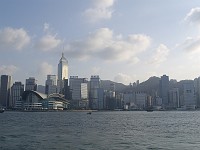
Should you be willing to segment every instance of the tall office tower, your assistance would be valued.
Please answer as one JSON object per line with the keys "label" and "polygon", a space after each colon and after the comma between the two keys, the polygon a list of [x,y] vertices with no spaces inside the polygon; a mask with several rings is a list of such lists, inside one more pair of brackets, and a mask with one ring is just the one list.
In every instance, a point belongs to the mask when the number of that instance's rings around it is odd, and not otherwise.
{"label": "tall office tower", "polygon": [[24,91],[24,85],[20,82],[15,82],[11,88],[11,92],[12,102],[12,107],[16,108],[20,108],[22,103],[21,104],[22,100],[21,102],[21,97]]}
{"label": "tall office tower", "polygon": [[169,93],[169,104],[171,108],[179,108],[180,106],[179,91],[179,89],[178,88],[174,88],[170,90]]}
{"label": "tall office tower", "polygon": [[101,104],[104,102],[100,102],[99,95],[98,90],[99,92],[99,88],[101,88],[100,79],[98,75],[94,75],[96,76],[91,76],[90,81],[90,107],[93,109],[99,109],[99,104]]}
{"label": "tall office tower", "polygon": [[168,94],[169,90],[169,77],[165,75],[163,75],[163,77],[162,75],[159,83],[159,87],[160,93],[159,91],[160,95],[159,95],[162,99],[162,104],[164,107],[168,106],[169,102],[169,98]]}
{"label": "tall office tower", "polygon": [[78,78],[78,76],[70,76],[69,84],[70,86],[70,90],[72,93],[72,99],[71,104],[76,108],[87,108],[88,106],[88,80],[85,78]]}
{"label": "tall office tower", "polygon": [[65,99],[70,100],[72,100],[72,94],[70,90],[70,87],[68,83],[69,83],[68,79],[64,79],[64,85],[63,92]]}
{"label": "tall office tower", "polygon": [[195,109],[196,107],[195,99],[194,90],[194,82],[192,81],[185,81],[187,82],[183,83],[183,95],[184,105],[186,109]]}
{"label": "tall office tower", "polygon": [[195,89],[196,101],[197,107],[200,108],[200,77],[199,77],[195,79],[194,82]]}
{"label": "tall office tower", "polygon": [[1,84],[0,99],[0,106],[2,106],[8,108],[12,107],[11,92],[11,84],[12,80],[11,76],[7,75],[2,75],[1,78]]}
{"label": "tall office tower", "polygon": [[58,89],[58,93],[63,93],[64,83],[64,79],[68,79],[68,62],[66,58],[64,57],[64,53],[62,53],[62,56],[59,62],[58,67],[58,85],[57,83]]}
{"label": "tall office tower", "polygon": [[56,80],[57,82],[56,75],[47,75],[47,79],[45,85],[45,94],[50,95],[48,94],[57,93],[57,87]]}
{"label": "tall office tower", "polygon": [[29,77],[29,79],[26,79],[26,83],[25,90],[27,91],[28,90],[32,90],[37,91],[37,80],[33,77]]}

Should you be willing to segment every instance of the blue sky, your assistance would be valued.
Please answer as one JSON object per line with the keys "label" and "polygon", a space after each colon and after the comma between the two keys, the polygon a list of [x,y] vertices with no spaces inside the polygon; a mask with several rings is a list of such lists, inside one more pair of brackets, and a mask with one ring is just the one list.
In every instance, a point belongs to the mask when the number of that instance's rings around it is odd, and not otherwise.
{"label": "blue sky", "polygon": [[57,65],[63,51],[69,63],[69,75],[90,78],[91,75],[99,75],[102,80],[107,79],[127,84],[138,80],[142,81],[146,80],[151,76],[159,76],[166,74],[172,79],[182,80],[185,79],[193,79],[200,76],[200,4],[199,0],[181,0],[177,1],[171,0],[166,1],[156,0],[41,0],[15,0],[0,0],[0,74],[7,74],[12,75],[14,81],[21,81],[24,83],[26,78],[33,77],[37,79],[39,84],[44,84],[47,74],[57,74]]}

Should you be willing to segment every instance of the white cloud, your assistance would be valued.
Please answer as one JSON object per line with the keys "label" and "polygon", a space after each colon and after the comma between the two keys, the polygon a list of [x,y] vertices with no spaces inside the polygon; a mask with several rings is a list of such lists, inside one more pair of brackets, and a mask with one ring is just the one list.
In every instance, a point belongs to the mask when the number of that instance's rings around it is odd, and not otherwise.
{"label": "white cloud", "polygon": [[4,65],[2,66],[0,66],[0,74],[13,75],[18,69],[16,66],[12,65],[7,65],[9,66]]}
{"label": "white cloud", "polygon": [[93,23],[96,22],[101,21],[99,20],[110,19],[112,16],[113,12],[112,7],[115,1],[116,0],[96,0],[94,1],[93,2],[93,8],[88,8],[90,9],[85,10],[84,14],[89,20],[89,21]]}
{"label": "white cloud", "polygon": [[167,57],[169,53],[169,49],[164,44],[160,44],[156,50],[155,54],[152,58],[150,62],[150,63],[155,64],[159,64],[165,61],[166,59],[167,61]]}
{"label": "white cloud", "polygon": [[191,23],[195,24],[200,25],[200,7],[195,7],[197,8],[192,8],[188,14],[186,15],[185,20],[185,21],[189,21]]}
{"label": "white cloud", "polygon": [[6,48],[6,49],[10,48],[12,49],[21,50],[30,43],[30,38],[27,32],[22,28],[18,29],[15,29],[8,27],[1,30],[0,31],[0,46],[2,49]]}
{"label": "white cloud", "polygon": [[50,26],[48,23],[44,23],[44,27],[43,28],[44,32],[47,32],[49,30]]}
{"label": "white cloud", "polygon": [[95,32],[90,34],[84,39],[76,41],[74,41],[65,46],[65,49],[68,54],[68,56],[75,57],[81,59],[87,59],[95,57],[95,58],[99,58],[106,61],[126,61],[130,63],[130,62],[137,63],[139,60],[136,55],[144,51],[150,46],[151,42],[151,41],[150,37],[142,34],[129,35],[127,38],[124,38],[120,35],[115,35],[112,30],[111,30],[107,28],[102,28],[100,29],[99,29]]}
{"label": "white cloud", "polygon": [[38,69],[38,74],[41,76],[45,76],[46,78],[46,75],[51,74],[52,74],[53,70],[53,66],[46,62],[42,62]]}
{"label": "white cloud", "polygon": [[179,47],[185,51],[191,53],[199,53],[200,51],[200,37],[188,37],[182,44],[177,47]]}
{"label": "white cloud", "polygon": [[56,48],[61,44],[61,40],[59,39],[55,36],[49,34],[47,35],[46,35],[41,38],[40,39],[36,44],[35,47],[36,48],[43,51],[50,51]]}
{"label": "white cloud", "polygon": [[133,82],[133,81],[132,77],[126,74],[121,73],[117,73],[119,74],[115,76],[114,79],[115,82],[122,83],[127,85],[132,82]]}
{"label": "white cloud", "polygon": [[99,67],[94,67],[90,70],[92,70],[92,74],[98,74],[101,70],[101,68]]}

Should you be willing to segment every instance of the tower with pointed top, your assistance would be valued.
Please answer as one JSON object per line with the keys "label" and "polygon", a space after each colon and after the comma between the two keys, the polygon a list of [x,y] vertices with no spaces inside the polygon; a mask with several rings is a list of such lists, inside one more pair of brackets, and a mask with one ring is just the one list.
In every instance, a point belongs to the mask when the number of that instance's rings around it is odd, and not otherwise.
{"label": "tower with pointed top", "polygon": [[58,67],[58,85],[57,83],[58,87],[58,91],[59,93],[63,93],[64,81],[66,78],[68,81],[68,62],[66,58],[64,57],[64,53],[62,53],[62,56],[59,62]]}

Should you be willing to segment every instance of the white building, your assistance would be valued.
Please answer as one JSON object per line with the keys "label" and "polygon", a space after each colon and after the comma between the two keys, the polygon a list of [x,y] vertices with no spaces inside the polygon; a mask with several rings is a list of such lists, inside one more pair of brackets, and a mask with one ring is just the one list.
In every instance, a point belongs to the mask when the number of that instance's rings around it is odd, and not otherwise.
{"label": "white building", "polygon": [[63,79],[64,81],[64,79],[68,79],[68,62],[66,58],[64,57],[64,53],[62,53],[62,56],[59,62],[58,67],[58,84],[57,82],[58,88],[58,93],[63,93],[64,83]]}

